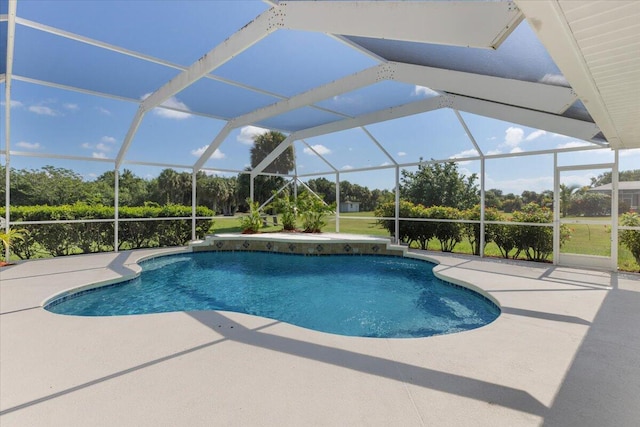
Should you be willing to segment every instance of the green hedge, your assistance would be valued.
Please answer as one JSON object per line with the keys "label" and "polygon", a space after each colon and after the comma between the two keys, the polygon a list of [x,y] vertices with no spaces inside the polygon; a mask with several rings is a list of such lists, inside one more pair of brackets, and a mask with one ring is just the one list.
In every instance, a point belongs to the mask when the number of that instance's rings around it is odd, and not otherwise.
{"label": "green hedge", "polygon": [[[24,230],[25,239],[14,242],[12,250],[21,260],[43,255],[48,256],[60,256],[81,253],[112,251],[114,242],[114,221],[94,223],[50,224],[27,224],[17,227]],[[119,221],[119,249],[132,249],[163,246],[181,246],[191,240],[191,220],[134,221]],[[114,219],[114,207],[108,206],[78,203],[73,205],[49,206],[23,206],[11,208],[11,221],[34,221]],[[119,219],[135,219],[181,217],[190,217],[192,213],[191,206],[173,205],[163,206],[119,207]],[[201,239],[213,225],[213,220],[197,219],[196,224],[196,236]],[[214,212],[206,207],[196,207],[196,215],[200,217],[214,216]],[[5,216],[5,210],[1,207],[0,216]]]}
{"label": "green hedge", "polygon": [[[514,225],[487,224],[485,230],[485,243],[494,242],[505,258],[517,258],[523,253],[528,260],[539,261],[546,260],[553,251],[553,227],[517,225],[518,222],[541,223],[552,223],[553,212],[534,203],[530,203],[514,213],[512,219],[509,220],[495,209],[489,208],[485,209],[485,221],[513,221]],[[479,254],[480,224],[430,221],[400,221],[399,239],[409,245],[415,243],[422,249],[427,249],[429,240],[434,239],[438,241],[443,252],[451,252],[464,236],[469,240],[474,254]],[[480,209],[479,204],[468,210],[460,210],[455,208],[439,206],[426,207],[406,201],[400,201],[400,218],[446,219],[457,220],[461,219],[480,220]],[[378,217],[393,217],[395,213],[395,204],[391,202],[379,206],[375,213]],[[395,234],[395,225],[393,220],[380,219],[378,223],[388,230],[391,234]],[[569,228],[564,224],[561,228],[561,245],[569,238]]]}

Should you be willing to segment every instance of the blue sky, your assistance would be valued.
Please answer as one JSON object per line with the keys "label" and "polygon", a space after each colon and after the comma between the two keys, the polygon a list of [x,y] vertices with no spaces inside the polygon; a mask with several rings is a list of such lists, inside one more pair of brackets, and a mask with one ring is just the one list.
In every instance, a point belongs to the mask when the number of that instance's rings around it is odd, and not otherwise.
{"label": "blue sky", "polygon": [[[279,96],[290,96],[375,65],[375,61],[326,36],[293,31],[278,31],[245,51],[215,71],[214,75],[264,89],[263,94],[210,79],[202,80],[168,100],[166,105],[213,116],[207,117],[157,108],[145,117],[128,152],[126,160],[192,165],[225,124],[224,120],[276,102]],[[19,1],[18,16],[158,58],[185,67],[269,7],[260,1],[208,2],[154,2],[152,10],[147,2],[56,2]],[[47,164],[74,169],[88,180],[112,168],[112,164],[98,160],[116,157],[137,108],[137,103],[37,85],[16,78],[12,87],[12,108],[11,151],[86,157],[97,161],[78,161],[12,156],[13,168],[37,168]],[[131,100],[141,100],[180,72],[176,69],[124,56],[19,25],[16,32],[15,75],[67,85],[73,84],[87,90],[110,92]],[[443,109],[365,127],[397,163],[414,162],[423,159],[461,158],[476,155],[476,151],[452,110]],[[372,188],[393,188],[394,169],[354,173],[353,169],[391,164],[390,160],[360,128],[295,142],[299,174],[312,174],[332,170],[312,152],[319,153],[340,172],[340,178]],[[573,138],[462,112],[462,116],[484,154],[523,152],[586,144]],[[515,193],[553,188],[553,155],[487,160],[486,187]],[[317,106],[350,115],[362,114],[381,108],[403,104],[434,95],[429,89],[395,82],[384,82],[319,102]],[[248,165],[252,137],[265,129],[252,126],[235,129],[206,164],[206,168],[241,170]],[[308,108],[264,121],[261,126],[300,128],[340,116],[317,109]],[[614,160],[608,149],[595,152],[559,155],[559,165],[602,163]],[[621,153],[621,169],[640,168],[640,149]],[[569,184],[588,185],[590,176],[603,171],[565,173],[562,180]],[[149,178],[158,174],[162,168],[124,164],[140,176]],[[479,172],[479,161],[464,161],[458,165],[464,173]],[[4,131],[0,143],[5,148]],[[0,95],[4,101],[4,83]]]}

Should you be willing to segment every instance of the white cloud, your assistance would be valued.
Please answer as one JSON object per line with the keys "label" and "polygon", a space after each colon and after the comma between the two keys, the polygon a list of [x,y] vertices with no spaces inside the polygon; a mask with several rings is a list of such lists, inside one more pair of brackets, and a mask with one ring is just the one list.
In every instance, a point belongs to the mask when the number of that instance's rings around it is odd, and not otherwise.
{"label": "white cloud", "polygon": [[547,134],[547,132],[543,130],[538,130],[531,132],[525,139],[525,141],[532,141],[538,138]]}
{"label": "white cloud", "polygon": [[[172,109],[160,108],[154,108],[153,111],[158,116],[171,119],[182,120],[191,117],[190,110],[187,105],[180,101],[174,96],[172,96],[160,105],[163,107],[167,107]],[[149,97],[152,93],[147,93],[140,98],[144,100]],[[182,110],[184,111],[177,111],[173,109]]]}
{"label": "white cloud", "polygon": [[102,142],[107,143],[111,143],[113,144],[117,142],[117,141],[114,137],[108,136],[103,136],[101,139]]}
{"label": "white cloud", "polygon": [[21,141],[17,143],[16,142],[16,146],[22,148],[30,150],[37,150],[41,148],[41,145],[38,143],[30,143],[25,141]]}
{"label": "white cloud", "polygon": [[[10,107],[13,108],[20,108],[24,106],[25,105],[21,102],[16,100],[11,100],[10,103]],[[6,102],[2,101],[0,101],[0,106],[5,106],[6,104]]]}
{"label": "white cloud", "polygon": [[57,116],[58,114],[57,112],[49,107],[43,106],[31,106],[27,109],[31,112],[41,115],[53,116]]}
{"label": "white cloud", "polygon": [[493,155],[502,154],[502,151],[499,149],[493,149],[495,150],[490,150],[486,153],[484,154],[489,155]]}
{"label": "white cloud", "polygon": [[474,149],[473,148],[471,149],[465,150],[459,153],[454,154],[448,158],[454,159],[457,158],[473,157],[478,156],[478,152]]}
{"label": "white cloud", "polygon": [[515,147],[511,149],[510,153],[519,153],[523,152],[522,148],[518,147]]}
{"label": "white cloud", "polygon": [[111,150],[111,147],[103,143],[98,143],[95,147],[95,149],[100,151],[103,152],[107,152]]}
{"label": "white cloud", "polygon": [[237,138],[237,141],[247,145],[252,145],[254,142],[254,137],[268,132],[268,130],[260,127],[252,126],[245,126],[241,128],[240,133]]}
{"label": "white cloud", "polygon": [[407,153],[402,151],[401,151],[397,153],[397,156],[402,157],[407,155]]}
{"label": "white cloud", "polygon": [[335,104],[343,106],[348,105],[360,105],[364,102],[363,101],[361,96],[351,96],[341,95],[337,95],[332,98],[332,99]]}
{"label": "white cloud", "polygon": [[75,111],[79,109],[79,106],[76,104],[69,103],[65,103],[64,105],[63,103],[63,107],[68,110]]}
{"label": "white cloud", "polygon": [[[208,147],[208,146],[205,145],[197,149],[191,150],[191,154],[194,156],[198,157],[202,156]],[[211,156],[210,159],[222,159],[226,157],[226,155],[218,149],[217,148]]]}
{"label": "white cloud", "polygon": [[588,146],[593,145],[584,141],[572,141],[564,143],[560,144],[555,148],[561,149],[568,148],[572,148]]}
{"label": "white cloud", "polygon": [[92,155],[93,158],[100,159],[105,159],[107,158],[105,153],[103,152],[93,152]]}
{"label": "white cloud", "polygon": [[523,141],[524,135],[524,129],[517,127],[510,127],[506,129],[504,142],[507,146],[514,147],[518,145]]}
{"label": "white cloud", "polygon": [[314,155],[314,149],[316,153],[320,155],[324,155],[331,154],[331,150],[323,145],[319,144],[316,144],[311,146],[311,148],[307,147],[302,151],[306,154],[310,155]]}
{"label": "white cloud", "polygon": [[387,166],[391,165],[391,163],[386,161],[384,162],[379,166]]}
{"label": "white cloud", "polygon": [[82,144],[81,147],[87,149],[91,149],[92,147],[90,143],[86,143],[86,142]]}
{"label": "white cloud", "polygon": [[416,85],[413,90],[411,95],[414,96],[418,96],[431,97],[440,95],[440,93],[431,89],[427,87]]}
{"label": "white cloud", "polygon": [[569,86],[569,84],[565,77],[561,75],[557,74],[546,74],[538,81],[541,83],[552,85],[561,86]]}
{"label": "white cloud", "polygon": [[102,114],[110,116],[112,115],[111,111],[105,108],[101,107],[97,107],[97,110]]}
{"label": "white cloud", "polygon": [[[459,153],[454,154],[448,158],[452,159],[455,159],[478,156],[478,152],[474,149],[469,149],[463,151]],[[465,165],[471,163],[471,161],[460,161],[456,162],[459,165]]]}
{"label": "white cloud", "polygon": [[349,170],[353,169],[353,166],[349,165],[345,165],[340,169],[345,170]]}

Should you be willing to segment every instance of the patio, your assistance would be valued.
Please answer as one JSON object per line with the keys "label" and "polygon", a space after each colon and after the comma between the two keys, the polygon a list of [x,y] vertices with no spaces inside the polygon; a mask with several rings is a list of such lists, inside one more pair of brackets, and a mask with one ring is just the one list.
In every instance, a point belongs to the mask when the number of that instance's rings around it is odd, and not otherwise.
{"label": "patio", "polygon": [[177,251],[157,249],[67,257],[25,262],[2,270],[1,295],[1,422],[3,426],[46,425],[364,425],[594,425],[634,426],[640,416],[637,398],[640,392],[640,313],[635,309],[640,303],[640,283],[636,276],[517,262],[511,262],[411,251],[440,263],[435,270],[445,279],[479,286],[500,302],[503,314],[492,324],[469,332],[419,339],[367,339],[324,334],[268,319],[227,312],[183,312],[102,318],[83,318],[51,314],[42,308],[43,301],[64,289],[130,276],[139,270],[134,261],[153,253]]}

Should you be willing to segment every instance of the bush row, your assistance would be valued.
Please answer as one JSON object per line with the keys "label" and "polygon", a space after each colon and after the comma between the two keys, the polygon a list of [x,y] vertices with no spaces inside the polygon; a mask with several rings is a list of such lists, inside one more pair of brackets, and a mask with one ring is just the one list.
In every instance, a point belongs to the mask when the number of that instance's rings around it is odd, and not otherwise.
{"label": "bush row", "polygon": [[[547,208],[541,207],[535,203],[529,203],[519,211],[515,211],[510,220],[493,208],[485,208],[485,221],[512,221],[515,225],[489,224],[485,225],[485,245],[494,241],[504,258],[518,258],[523,254],[531,261],[545,261],[553,251],[553,227],[517,225],[518,222],[537,223],[552,223],[553,213]],[[465,238],[470,242],[474,254],[480,255],[480,224],[470,223],[400,220],[398,239],[409,245],[415,244],[422,249],[427,249],[430,239],[439,241],[442,252],[452,252],[456,245]],[[406,201],[400,201],[400,218],[463,220],[480,220],[480,208],[479,204],[468,210],[460,210],[455,208],[439,206],[426,207]],[[375,213],[379,217],[395,217],[395,203],[387,203],[379,206]],[[381,219],[377,221],[391,233],[395,235],[395,220]],[[570,237],[569,228],[564,225],[561,228],[561,245]]]}
{"label": "bush row", "polygon": [[[56,256],[114,250],[114,222],[89,222],[65,224],[27,224],[16,227],[23,230],[24,239],[14,241],[12,247],[14,253],[21,259],[28,259],[44,254]],[[155,221],[119,221],[119,248],[134,249],[146,247],[169,246],[178,246],[186,244],[191,238],[191,220],[163,220]],[[50,206],[27,206],[11,208],[11,221],[39,221],[72,220],[114,219],[114,207],[108,206],[78,203],[72,205]],[[134,219],[182,217],[190,217],[192,213],[191,206],[171,205],[160,206],[120,207],[118,216],[122,219]],[[213,225],[213,220],[197,219],[196,224],[196,236],[201,239]],[[205,207],[197,207],[196,216],[214,216],[213,211]],[[0,208],[0,216],[5,217],[5,210]]]}

